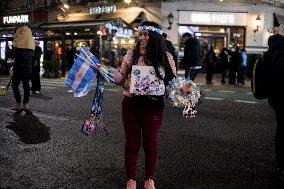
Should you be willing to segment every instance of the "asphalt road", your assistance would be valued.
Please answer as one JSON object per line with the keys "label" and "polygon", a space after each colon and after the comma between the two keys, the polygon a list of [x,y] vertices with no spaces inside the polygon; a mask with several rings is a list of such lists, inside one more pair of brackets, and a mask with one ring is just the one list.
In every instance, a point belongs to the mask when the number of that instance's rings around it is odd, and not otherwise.
{"label": "asphalt road", "polygon": [[[64,80],[42,79],[42,95],[32,95],[30,103],[30,112],[16,114],[11,108],[15,105],[11,90],[4,96],[0,96],[0,188],[67,188],[124,189],[126,180],[124,166],[124,138],[121,117],[121,102],[123,97],[121,88],[113,85],[107,85],[104,97],[104,121],[108,128],[109,136],[105,136],[104,130],[98,129],[94,135],[90,137],[83,135],[80,131],[83,121],[88,118],[94,92],[93,90],[88,96],[75,99],[64,85]],[[202,104],[197,107],[198,113],[197,118],[187,119],[182,117],[182,110],[166,104],[163,126],[161,130],[159,161],[156,182],[157,189],[266,189],[280,189],[284,187],[275,177],[274,170],[276,163],[274,157],[274,147],[273,142],[276,125],[274,114],[268,105],[267,101],[257,101],[253,97],[248,86],[239,86],[219,85],[217,81],[212,85],[204,85],[201,77],[197,82],[201,89],[205,91],[206,95]],[[143,151],[141,150],[138,168],[138,189],[143,189]],[[0,85],[8,80],[1,78]]]}

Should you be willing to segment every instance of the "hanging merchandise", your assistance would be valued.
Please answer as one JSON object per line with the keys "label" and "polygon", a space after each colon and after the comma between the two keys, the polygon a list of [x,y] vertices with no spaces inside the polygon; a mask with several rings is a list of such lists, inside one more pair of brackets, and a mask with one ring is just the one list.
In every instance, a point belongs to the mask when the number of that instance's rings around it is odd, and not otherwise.
{"label": "hanging merchandise", "polygon": [[200,97],[202,96],[200,91],[196,84],[193,81],[178,77],[177,79],[172,79],[174,80],[170,81],[168,86],[167,87],[167,96],[170,101],[171,104],[176,107],[180,107],[184,108],[183,111],[183,116],[187,118],[191,118],[196,116],[197,111],[195,108],[196,105],[201,102],[201,98]]}
{"label": "hanging merchandise", "polygon": [[109,82],[112,81],[112,74],[103,67],[98,59],[90,52],[88,48],[84,47],[80,49],[80,53],[74,63],[68,74],[65,84],[73,90],[74,97],[81,97],[87,95],[92,88],[93,87],[95,78],[97,78],[96,92],[94,97],[93,104],[90,117],[83,124],[81,131],[85,134],[89,136],[92,134],[97,127],[103,128],[108,136],[108,133],[105,126],[102,121],[102,106],[103,102],[104,82],[105,80]]}

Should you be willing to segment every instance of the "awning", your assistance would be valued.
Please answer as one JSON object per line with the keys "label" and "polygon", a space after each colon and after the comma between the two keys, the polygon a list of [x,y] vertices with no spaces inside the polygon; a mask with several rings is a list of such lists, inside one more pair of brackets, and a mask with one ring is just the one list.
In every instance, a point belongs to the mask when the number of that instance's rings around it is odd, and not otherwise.
{"label": "awning", "polygon": [[85,27],[95,27],[103,25],[111,20],[92,20],[90,21],[83,21],[65,22],[48,23],[44,23],[38,26],[39,29],[59,29],[64,30],[69,29],[73,29]]}

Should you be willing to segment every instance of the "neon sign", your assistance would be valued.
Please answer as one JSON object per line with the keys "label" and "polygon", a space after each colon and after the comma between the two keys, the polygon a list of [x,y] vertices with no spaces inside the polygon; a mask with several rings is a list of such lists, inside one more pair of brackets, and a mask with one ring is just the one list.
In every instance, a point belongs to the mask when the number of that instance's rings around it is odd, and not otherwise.
{"label": "neon sign", "polygon": [[179,24],[202,25],[212,25],[231,26],[246,26],[247,24],[247,13],[245,12],[220,12],[194,11],[179,11],[179,21],[178,19]]}
{"label": "neon sign", "polygon": [[192,13],[191,16],[191,21],[195,23],[213,24],[230,24],[228,25],[234,24],[235,20],[235,15],[231,14],[227,14],[207,13]]}
{"label": "neon sign", "polygon": [[117,9],[115,5],[106,5],[104,6],[98,6],[89,8],[89,14],[93,15],[98,14],[106,14],[114,12],[116,12]]}
{"label": "neon sign", "polygon": [[17,15],[15,16],[4,16],[3,19],[3,24],[11,24],[24,23],[28,23],[29,21],[29,15]]}

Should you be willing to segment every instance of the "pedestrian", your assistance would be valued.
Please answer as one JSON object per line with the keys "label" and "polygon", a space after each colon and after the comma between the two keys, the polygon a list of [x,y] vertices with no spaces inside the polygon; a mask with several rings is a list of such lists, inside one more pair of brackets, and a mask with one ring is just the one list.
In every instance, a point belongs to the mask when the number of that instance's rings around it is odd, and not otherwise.
{"label": "pedestrian", "polygon": [[32,83],[31,90],[34,93],[39,94],[41,90],[40,75],[40,59],[42,54],[42,50],[40,46],[39,47],[40,42],[37,40],[35,40],[35,49],[33,59],[32,73],[31,82]]}
{"label": "pedestrian", "polygon": [[275,14],[273,14],[274,18],[274,35],[270,36],[268,40],[269,51],[267,53],[266,58],[267,56],[268,65],[272,65],[271,69],[267,70],[267,73],[270,78],[269,82],[270,86],[268,91],[268,101],[275,113],[277,124],[276,132],[275,137],[275,148],[277,167],[276,169],[278,178],[280,178],[284,183],[284,98],[284,94],[283,90],[279,90],[284,82],[284,27],[280,25],[277,19]]}
{"label": "pedestrian", "polygon": [[184,56],[182,62],[183,66],[185,69],[185,78],[194,81],[195,78],[201,68],[202,60],[202,49],[200,41],[189,33],[184,33],[183,36],[185,39],[186,40],[184,50]]}
{"label": "pedestrian", "polygon": [[234,51],[232,51],[228,49],[225,48],[225,51],[231,56],[229,64],[229,84],[233,85],[237,83],[237,76],[239,73],[239,67],[242,62],[242,58],[239,47],[237,46]]}
{"label": "pedestrian", "polygon": [[217,58],[216,53],[214,51],[214,47],[212,46],[211,45],[208,54],[207,52],[205,56],[205,60],[204,64],[205,62],[206,78],[206,84],[212,84],[212,78],[216,68]]}
{"label": "pedestrian", "polygon": [[221,83],[223,84],[227,83],[226,82],[225,78],[227,77],[227,73],[229,61],[228,60],[228,55],[225,50],[225,48],[223,48],[219,56],[220,61],[220,65],[221,79]]}
{"label": "pedestrian", "polygon": [[238,84],[240,84],[244,85],[245,83],[245,79],[247,67],[247,54],[245,49],[241,49],[240,53],[242,58],[241,64],[239,66],[238,78],[237,81],[238,79]]}
{"label": "pedestrian", "polygon": [[175,62],[176,67],[178,70],[177,65],[177,64],[178,58],[177,60],[176,50],[172,43],[172,42],[167,39],[167,35],[166,33],[162,33],[163,38],[164,38],[167,50],[172,55]]}
{"label": "pedestrian", "polygon": [[[140,74],[140,72],[136,70],[132,70],[133,65],[140,66],[146,69],[152,66],[154,67],[154,75],[158,78],[164,80],[162,83],[156,82],[152,85],[157,91],[161,85],[165,86],[168,81],[176,77],[176,72],[175,63],[171,54],[166,51],[164,42],[159,25],[154,22],[145,21],[138,27],[139,35],[139,40],[134,48],[127,51],[121,66],[115,74],[114,80],[118,84],[124,87],[124,98],[122,104],[122,117],[125,134],[125,165],[127,177],[127,189],[136,189],[136,180],[137,164],[141,142],[141,135],[142,137],[142,144],[145,155],[145,189],[155,189],[154,183],[154,179],[157,167],[158,159],[158,147],[159,133],[162,123],[164,107],[164,96],[147,95],[136,95],[130,92],[130,84],[132,74]],[[164,69],[165,76],[159,72],[160,68]],[[148,72],[148,76],[152,78],[153,72]]]}
{"label": "pedestrian", "polygon": [[[18,27],[17,28],[14,37],[13,46],[12,44],[12,49],[8,55],[8,58],[13,58],[15,59],[13,67],[12,86],[13,91],[15,100],[16,100],[16,105],[15,110],[19,111],[23,109],[28,109],[28,106],[30,94],[30,87],[29,82],[31,78],[32,70],[32,64],[35,46],[35,43],[32,34],[31,29],[26,25],[22,25]],[[23,102],[22,100],[19,88],[20,83],[23,83],[24,95]]]}

